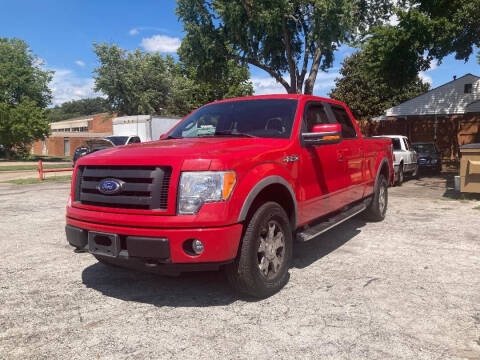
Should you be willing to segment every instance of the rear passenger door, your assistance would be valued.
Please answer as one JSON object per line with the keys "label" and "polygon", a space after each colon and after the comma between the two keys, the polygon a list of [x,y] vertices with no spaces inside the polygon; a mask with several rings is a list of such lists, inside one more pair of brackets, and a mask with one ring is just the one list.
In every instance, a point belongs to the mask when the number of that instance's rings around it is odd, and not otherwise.
{"label": "rear passenger door", "polygon": [[365,152],[363,146],[363,142],[356,129],[351,118],[344,107],[336,104],[331,104],[330,109],[335,122],[341,124],[342,128],[342,135],[343,139],[339,146],[339,160],[343,163],[344,179],[346,190],[342,195],[341,203],[349,204],[362,198],[364,192]]}

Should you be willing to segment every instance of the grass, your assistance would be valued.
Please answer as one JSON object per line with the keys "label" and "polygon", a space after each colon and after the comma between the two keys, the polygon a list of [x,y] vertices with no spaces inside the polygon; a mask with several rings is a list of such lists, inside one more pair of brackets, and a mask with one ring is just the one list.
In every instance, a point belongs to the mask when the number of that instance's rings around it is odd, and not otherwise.
{"label": "grass", "polygon": [[[0,165],[0,172],[5,171],[22,171],[33,170],[37,170],[38,164],[32,165],[34,164],[30,165]],[[67,168],[71,166],[70,163],[65,162],[67,163],[61,164],[44,164],[42,168],[46,169]]]}
{"label": "grass", "polygon": [[480,206],[477,206],[472,209],[476,210],[480,210]]}
{"label": "grass", "polygon": [[46,182],[62,182],[71,181],[72,176],[70,175],[66,175],[68,176],[59,176],[47,177],[42,181],[39,180],[39,178],[14,179],[12,180],[6,181],[6,183],[9,183],[19,185],[36,184]]}
{"label": "grass", "polygon": [[5,158],[0,158],[0,163],[3,162],[13,161],[38,162],[38,160],[42,160],[44,162],[53,162],[70,161],[72,160],[72,156],[57,156],[37,155],[29,155],[28,157],[24,158],[15,158],[17,157],[7,159]]}

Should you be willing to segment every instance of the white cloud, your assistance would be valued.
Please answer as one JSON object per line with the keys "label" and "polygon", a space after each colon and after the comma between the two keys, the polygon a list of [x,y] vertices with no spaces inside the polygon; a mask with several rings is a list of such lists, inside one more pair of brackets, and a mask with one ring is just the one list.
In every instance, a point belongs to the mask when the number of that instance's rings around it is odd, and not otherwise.
{"label": "white cloud", "polygon": [[432,86],[433,82],[432,77],[428,75],[425,72],[421,71],[423,72],[419,72],[419,77],[425,82],[427,82],[431,84]]}
{"label": "white cloud", "polygon": [[430,63],[430,67],[428,71],[432,71],[438,68],[438,64],[435,60],[431,60]]}
{"label": "white cloud", "polygon": [[[334,82],[335,78],[340,77],[340,74],[337,72],[329,73],[323,72],[319,72],[317,76],[316,81],[314,87],[314,94],[318,92],[322,92],[323,94],[326,90],[328,91],[333,88],[335,84]],[[335,69],[338,70],[338,68]]]}
{"label": "white cloud", "polygon": [[134,35],[140,34],[139,33],[139,29],[135,28],[134,28],[130,30],[129,29],[129,34],[133,36]]}
{"label": "white cloud", "polygon": [[272,77],[252,77],[251,79],[254,89],[255,95],[278,94],[282,94],[286,92],[285,88]]}
{"label": "white cloud", "polygon": [[86,78],[78,77],[73,71],[66,69],[56,69],[50,86],[53,96],[52,105],[59,105],[67,101],[76,100],[92,97],[100,96],[103,94],[97,93],[93,90],[94,86],[94,78]]}
{"label": "white cloud", "polygon": [[84,61],[80,60],[76,60],[75,63],[77,65],[81,67],[85,67],[85,65],[86,65]]}
{"label": "white cloud", "polygon": [[172,53],[176,52],[179,47],[181,42],[179,38],[175,37],[171,37],[163,35],[155,35],[149,38],[143,38],[141,42],[141,46],[147,51],[153,52]]}

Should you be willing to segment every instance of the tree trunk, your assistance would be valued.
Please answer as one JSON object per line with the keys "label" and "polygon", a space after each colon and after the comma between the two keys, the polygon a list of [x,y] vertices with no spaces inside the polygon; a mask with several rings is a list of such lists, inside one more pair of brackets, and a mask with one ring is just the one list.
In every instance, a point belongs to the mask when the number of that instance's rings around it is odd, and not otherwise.
{"label": "tree trunk", "polygon": [[304,94],[311,95],[313,94],[314,86],[320,65],[321,55],[321,51],[319,47],[317,47],[315,51],[313,60],[309,75],[306,81],[305,82],[304,90]]}

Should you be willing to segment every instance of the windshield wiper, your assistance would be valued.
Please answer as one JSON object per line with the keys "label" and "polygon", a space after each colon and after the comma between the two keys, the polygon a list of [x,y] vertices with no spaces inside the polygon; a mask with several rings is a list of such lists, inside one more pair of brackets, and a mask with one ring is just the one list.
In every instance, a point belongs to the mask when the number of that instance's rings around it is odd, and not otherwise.
{"label": "windshield wiper", "polygon": [[234,133],[230,131],[216,131],[214,134],[214,136],[218,136],[237,137],[246,137],[255,138],[256,136],[250,134],[244,133],[240,133],[238,132]]}

